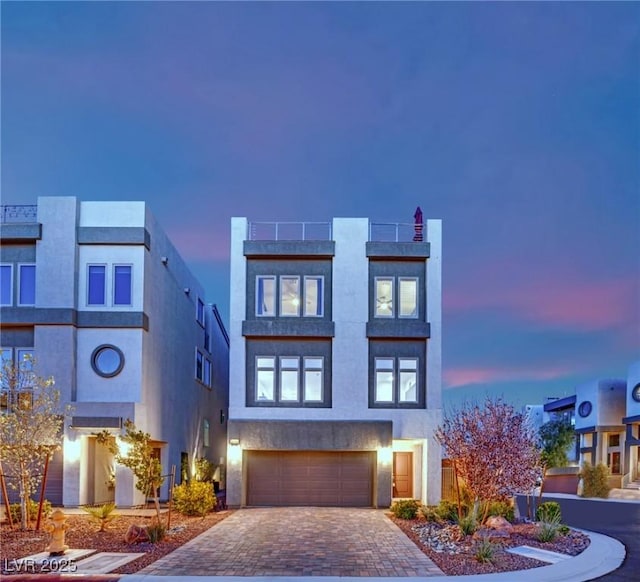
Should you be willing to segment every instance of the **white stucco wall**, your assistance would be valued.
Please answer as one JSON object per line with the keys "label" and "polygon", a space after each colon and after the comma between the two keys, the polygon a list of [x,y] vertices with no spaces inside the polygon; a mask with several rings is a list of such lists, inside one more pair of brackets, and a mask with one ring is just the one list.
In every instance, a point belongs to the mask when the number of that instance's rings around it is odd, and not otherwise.
{"label": "white stucco wall", "polygon": [[145,202],[137,201],[87,201],[81,203],[81,209],[79,225],[83,227],[141,227],[145,226]]}
{"label": "white stucco wall", "polygon": [[625,416],[629,417],[640,415],[640,402],[638,402],[632,398],[632,392],[635,386],[640,383],[640,360],[630,365],[627,376],[626,399],[626,412]]}

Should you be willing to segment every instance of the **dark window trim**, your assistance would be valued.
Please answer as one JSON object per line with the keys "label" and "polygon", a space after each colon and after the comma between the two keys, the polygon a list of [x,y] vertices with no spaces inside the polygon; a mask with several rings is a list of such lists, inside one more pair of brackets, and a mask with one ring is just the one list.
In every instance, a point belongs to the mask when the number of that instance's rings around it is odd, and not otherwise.
{"label": "dark window trim", "polygon": [[[111,378],[117,376],[123,369],[125,362],[125,358],[123,352],[116,346],[112,344],[102,344],[94,349],[91,356],[91,366],[95,373],[104,378]],[[98,356],[103,349],[111,349],[117,353],[120,359],[119,365],[115,371],[110,373],[105,373],[98,368],[96,361]]]}

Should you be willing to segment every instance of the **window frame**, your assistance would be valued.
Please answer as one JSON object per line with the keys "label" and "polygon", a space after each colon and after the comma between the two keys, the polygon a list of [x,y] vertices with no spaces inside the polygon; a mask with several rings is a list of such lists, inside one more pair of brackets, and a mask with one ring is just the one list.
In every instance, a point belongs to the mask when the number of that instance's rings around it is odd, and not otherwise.
{"label": "window frame", "polygon": [[[323,356],[302,356],[301,377],[301,382],[302,400],[306,403],[320,403],[324,402],[324,381],[325,359]],[[307,372],[316,372],[320,371],[320,399],[313,399],[307,398],[307,378],[306,376]],[[320,368],[308,368],[306,364],[307,360],[320,360],[321,364]]]}
{"label": "window frame", "polygon": [[209,389],[212,385],[212,364],[210,360],[203,354],[203,379],[202,381]]}
{"label": "window frame", "polygon": [[[278,279],[279,286],[278,289],[278,317],[285,318],[299,318],[301,315],[302,292],[301,285],[301,275],[280,275]],[[283,279],[296,279],[298,287],[297,302],[297,314],[283,314]]]}
{"label": "window frame", "polygon": [[207,418],[203,418],[202,426],[203,432],[203,447],[207,448],[210,447],[210,422]]}
{"label": "window frame", "polygon": [[[398,356],[397,359],[398,363],[397,368],[397,391],[395,403],[400,404],[418,404],[419,386],[419,373],[418,375],[419,359],[416,357],[412,357]],[[415,379],[415,400],[402,400],[400,391],[401,389],[401,378],[403,373],[413,372]],[[402,367],[402,361],[412,361],[416,365],[412,368]]]}
{"label": "window frame", "polygon": [[202,383],[203,383],[204,371],[204,354],[196,346],[195,350],[194,371],[194,375],[195,379]]}
{"label": "window frame", "polygon": [[[301,303],[303,304],[301,317],[320,318],[324,317],[324,296],[325,292],[324,279],[325,279],[324,275],[303,275],[303,286]],[[320,282],[320,287],[319,285],[320,292],[316,298],[317,303],[316,314],[308,314],[306,310],[307,302],[307,280],[316,280]]]}
{"label": "window frame", "polygon": [[[419,277],[399,276],[397,278],[397,292],[398,300],[397,319],[419,319]],[[402,315],[401,310],[401,299],[402,295],[401,290],[401,286],[403,281],[410,281],[415,283],[415,302],[414,315]]]}
{"label": "window frame", "polygon": [[[395,276],[375,276],[374,279],[374,318],[379,319],[394,319],[396,311],[395,306]],[[390,313],[387,315],[382,315],[378,313],[378,281],[388,281],[392,284],[390,286],[391,294],[390,302],[391,304]]]}
{"label": "window frame", "polygon": [[[376,356],[374,359],[374,402],[377,404],[395,404],[396,402],[395,398],[396,386],[396,375],[397,369],[395,357],[383,356]],[[391,373],[391,400],[380,400],[378,397],[378,373]],[[378,368],[378,361],[382,360],[391,360],[391,370],[384,368]]]}
{"label": "window frame", "polygon": [[[108,263],[87,263],[86,276],[86,307],[107,307],[107,289]],[[90,299],[91,297],[91,267],[101,267],[104,271],[104,279],[102,291],[103,293],[103,303],[91,303]]]}
{"label": "window frame", "polygon": [[[299,403],[301,394],[301,377],[300,356],[279,356],[277,364],[278,365],[277,376],[277,398],[276,402],[286,404]],[[283,394],[283,372],[296,372],[296,393],[295,398],[284,399]],[[296,367],[285,367],[282,360],[296,360]]]}
{"label": "window frame", "polygon": [[[255,403],[272,403],[274,404],[278,402],[277,397],[278,392],[277,379],[277,357],[274,355],[256,355],[254,360],[255,374],[255,378],[253,392]],[[272,372],[272,384],[271,388],[272,398],[260,399],[258,393],[259,385],[259,371],[268,371]],[[258,362],[261,359],[268,359],[272,361],[272,367],[260,366]]]}
{"label": "window frame", "polygon": [[[92,351],[90,359],[91,366],[94,372],[99,376],[103,378],[112,378],[120,374],[125,364],[125,359],[124,354],[120,348],[112,344],[100,344]],[[105,372],[100,369],[97,363],[97,359],[101,352],[106,349],[112,349],[119,357],[119,363],[117,368],[112,372]]]}
{"label": "window frame", "polygon": [[[133,304],[133,283],[134,285],[133,276],[133,264],[129,263],[113,263],[111,271],[112,279],[112,294],[111,292],[112,305],[115,307],[131,307]],[[116,303],[116,267],[129,267],[129,303]]]}
{"label": "window frame", "polygon": [[0,268],[5,267],[9,268],[9,303],[2,302],[2,290],[0,287],[0,305],[5,306],[13,306],[14,300],[14,264],[10,263],[0,263]]}
{"label": "window frame", "polygon": [[[276,275],[256,275],[255,288],[255,317],[277,317],[278,299],[279,296],[278,291],[278,279]],[[259,294],[260,282],[264,280],[269,280],[273,281],[273,313],[261,313],[259,309],[259,302],[260,292]],[[264,287],[263,289],[263,298],[264,296]]]}
{"label": "window frame", "polygon": [[[28,263],[17,263],[17,293],[16,302],[18,306],[36,306],[36,263],[30,262]],[[33,271],[34,275],[33,280],[33,302],[22,302],[22,285],[23,281],[22,270],[23,267],[33,267]]]}
{"label": "window frame", "polygon": [[196,299],[196,320],[201,327],[205,328],[205,318],[206,320],[205,311],[205,304],[203,300],[198,296]]}

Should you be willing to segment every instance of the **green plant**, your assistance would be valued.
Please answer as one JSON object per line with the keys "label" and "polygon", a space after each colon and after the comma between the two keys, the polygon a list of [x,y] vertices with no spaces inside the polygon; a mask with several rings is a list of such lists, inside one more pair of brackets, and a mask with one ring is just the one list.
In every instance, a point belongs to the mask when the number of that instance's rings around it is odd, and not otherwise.
{"label": "green plant", "polygon": [[147,527],[147,532],[149,539],[150,543],[156,543],[160,541],[165,537],[166,531],[165,526],[159,523],[151,525]]}
{"label": "green plant", "polygon": [[483,536],[478,542],[475,548],[475,556],[476,560],[482,563],[493,563],[495,559],[495,545],[487,538]]}
{"label": "green plant", "polygon": [[203,516],[210,512],[215,507],[216,501],[216,497],[213,491],[212,483],[197,481],[191,481],[174,487],[173,494],[173,499],[174,505],[177,511],[185,515],[196,515]]}
{"label": "green plant", "polygon": [[[454,502],[446,500],[441,500],[435,510],[436,513],[442,520],[455,522],[458,518],[458,511],[457,504]],[[463,506],[463,510],[464,512],[467,508]]]}
{"label": "green plant", "polygon": [[108,525],[118,514],[114,513],[116,503],[110,502],[97,507],[83,507],[84,511],[89,514],[90,518],[94,521],[100,524],[100,532],[106,531]]}
{"label": "green plant", "polygon": [[211,483],[214,479],[214,474],[216,470],[217,466],[205,458],[197,458],[195,462],[195,476],[196,480],[203,482],[207,482]]}
{"label": "green plant", "polygon": [[[31,499],[27,499],[27,515],[29,522],[37,519],[39,502],[37,502]],[[22,521],[22,511],[20,503],[9,504],[9,508],[12,520],[15,523]],[[47,500],[43,500],[43,516],[46,517],[51,511],[51,503]]]}
{"label": "green plant", "polygon": [[394,516],[401,519],[414,519],[417,513],[419,505],[417,501],[412,499],[407,499],[405,500],[401,500],[394,502],[390,509]]}
{"label": "green plant", "polygon": [[539,519],[538,530],[536,536],[539,541],[545,543],[551,542],[555,540],[559,532],[561,524],[561,516],[559,508],[554,506],[551,501],[541,505],[536,513]]}
{"label": "green plant", "polygon": [[441,517],[438,515],[436,506],[429,506],[421,505],[418,511],[419,515],[424,518],[428,522],[438,522],[442,521]]}
{"label": "green plant", "polygon": [[561,535],[567,535],[569,534],[571,530],[569,526],[562,524],[561,524],[558,529],[558,533]]}
{"label": "green plant", "polygon": [[542,503],[536,510],[536,521],[544,521],[548,522],[553,520],[557,517],[558,522],[561,522],[561,509],[559,503],[550,501]]}
{"label": "green plant", "polygon": [[591,497],[608,498],[610,489],[608,479],[609,471],[605,464],[600,463],[594,467],[589,464],[584,465],[580,474],[583,481],[582,497]]}
{"label": "green plant", "polygon": [[496,516],[504,517],[507,521],[512,522],[515,520],[515,511],[512,503],[505,501],[491,501],[486,503],[481,509],[480,514],[487,517]]}
{"label": "green plant", "polygon": [[472,513],[463,517],[458,520],[458,525],[463,535],[472,535],[477,530],[478,526],[477,522]]}
{"label": "green plant", "polygon": [[542,461],[545,467],[563,467],[569,464],[568,452],[576,439],[574,427],[566,420],[552,420],[540,426],[539,435],[542,447]]}

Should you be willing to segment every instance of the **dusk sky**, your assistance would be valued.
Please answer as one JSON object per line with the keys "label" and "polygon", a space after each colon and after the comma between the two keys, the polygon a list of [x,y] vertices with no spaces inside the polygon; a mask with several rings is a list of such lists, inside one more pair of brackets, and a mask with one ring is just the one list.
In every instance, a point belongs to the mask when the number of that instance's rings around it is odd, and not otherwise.
{"label": "dusk sky", "polygon": [[446,402],[501,394],[516,405],[572,393],[576,383],[598,377],[624,377],[631,362],[640,359],[640,3],[146,3],[1,2],[1,183],[3,204],[34,204],[40,195],[72,195],[84,200],[145,200],[228,321],[228,296],[230,216],[247,216],[250,220],[327,221],[333,217],[363,216],[375,221],[410,222],[419,204],[427,217],[443,219],[443,377]]}

